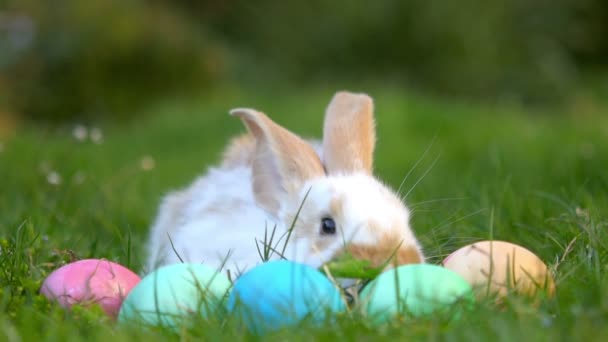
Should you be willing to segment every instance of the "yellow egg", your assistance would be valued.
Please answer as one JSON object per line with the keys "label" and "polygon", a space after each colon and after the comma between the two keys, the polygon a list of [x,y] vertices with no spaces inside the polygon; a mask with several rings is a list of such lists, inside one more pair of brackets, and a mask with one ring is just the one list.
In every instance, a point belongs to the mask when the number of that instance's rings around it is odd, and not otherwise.
{"label": "yellow egg", "polygon": [[443,266],[459,274],[471,284],[479,295],[494,295],[503,296],[512,291],[527,295],[535,295],[538,290],[545,290],[550,297],[555,293],[555,284],[548,268],[539,257],[527,249],[512,243],[501,241],[480,241],[461,248],[454,252],[444,259]]}

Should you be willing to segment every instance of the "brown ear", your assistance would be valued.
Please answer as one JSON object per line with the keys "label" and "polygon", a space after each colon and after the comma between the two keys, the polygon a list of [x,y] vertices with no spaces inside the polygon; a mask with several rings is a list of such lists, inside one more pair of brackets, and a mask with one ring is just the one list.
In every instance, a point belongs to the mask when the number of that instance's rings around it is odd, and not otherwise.
{"label": "brown ear", "polygon": [[375,126],[373,114],[373,101],[368,95],[345,92],[337,92],[326,109],[323,137],[323,151],[324,163],[329,174],[343,173],[351,173],[361,171],[371,174],[373,165],[373,155],[375,143]]}
{"label": "brown ear", "polygon": [[256,144],[252,166],[253,186],[254,195],[259,204],[271,213],[277,213],[281,202],[298,193],[305,182],[310,179],[324,176],[324,169],[318,156],[309,144],[294,134],[275,123],[263,113],[250,109],[234,109],[229,113],[240,118],[255,138]]}

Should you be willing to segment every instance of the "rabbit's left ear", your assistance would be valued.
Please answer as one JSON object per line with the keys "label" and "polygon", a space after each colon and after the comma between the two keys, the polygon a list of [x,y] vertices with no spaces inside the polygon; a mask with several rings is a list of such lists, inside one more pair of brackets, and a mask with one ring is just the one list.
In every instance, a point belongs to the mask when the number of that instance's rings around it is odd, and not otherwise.
{"label": "rabbit's left ear", "polygon": [[371,175],[373,166],[373,155],[375,144],[375,125],[373,111],[373,101],[367,94],[357,94],[343,91],[335,94],[326,110],[323,133],[323,162],[329,174],[364,172]]}
{"label": "rabbit's left ear", "polygon": [[318,156],[310,145],[296,135],[272,121],[264,114],[255,110],[239,108],[232,110],[231,114],[240,118],[256,140],[256,149],[254,153],[252,169],[254,195],[259,203],[268,211],[276,214],[282,203],[297,195],[306,181],[326,175]]}

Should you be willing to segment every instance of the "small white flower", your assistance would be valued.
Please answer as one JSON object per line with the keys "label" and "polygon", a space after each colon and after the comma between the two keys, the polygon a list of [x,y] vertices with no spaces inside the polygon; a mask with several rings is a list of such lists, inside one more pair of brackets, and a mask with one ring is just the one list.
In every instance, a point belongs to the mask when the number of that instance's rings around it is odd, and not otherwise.
{"label": "small white flower", "polygon": [[145,156],[141,159],[140,164],[141,168],[145,171],[149,171],[155,168],[155,160],[150,156]]}
{"label": "small white flower", "polygon": [[48,183],[53,185],[57,185],[61,184],[62,180],[61,176],[55,171],[52,171],[47,174],[47,181]]}
{"label": "small white flower", "polygon": [[103,133],[100,128],[92,128],[90,131],[90,138],[92,142],[96,144],[100,144],[102,143],[104,138]]}
{"label": "small white flower", "polygon": [[88,131],[86,127],[82,125],[78,125],[76,126],[75,126],[72,132],[73,137],[77,140],[81,142],[87,139],[88,133]]}

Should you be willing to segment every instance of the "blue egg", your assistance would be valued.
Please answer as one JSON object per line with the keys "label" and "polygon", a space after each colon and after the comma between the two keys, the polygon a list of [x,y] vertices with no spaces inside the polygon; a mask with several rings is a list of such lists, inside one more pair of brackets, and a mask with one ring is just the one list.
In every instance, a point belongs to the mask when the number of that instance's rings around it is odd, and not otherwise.
{"label": "blue egg", "polygon": [[244,321],[248,328],[255,332],[259,333],[294,325],[304,320],[319,323],[327,321],[333,313],[344,311],[345,306],[339,291],[323,274],[315,269],[305,265],[284,260],[268,262],[260,265],[243,274],[235,283],[228,301],[228,309]]}

